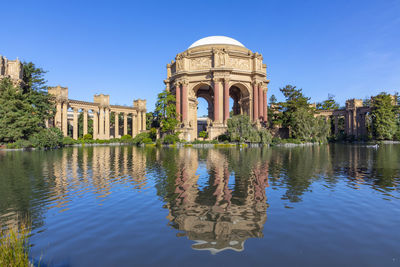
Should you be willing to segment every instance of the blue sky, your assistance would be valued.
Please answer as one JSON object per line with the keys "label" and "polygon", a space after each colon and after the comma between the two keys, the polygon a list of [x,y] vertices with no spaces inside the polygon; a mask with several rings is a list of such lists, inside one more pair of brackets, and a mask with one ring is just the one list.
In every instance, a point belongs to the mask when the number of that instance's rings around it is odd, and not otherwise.
{"label": "blue sky", "polygon": [[32,62],[48,71],[46,75],[49,85],[69,86],[69,98],[92,101],[95,93],[109,93],[112,104],[131,105],[134,98],[146,98],[148,110],[153,110],[157,94],[164,89],[163,81],[166,77],[166,64],[196,40],[211,35],[225,35],[236,39],[252,50],[263,54],[270,80],[268,98],[272,93],[282,100],[279,88],[291,84],[303,89],[304,93],[312,98],[312,102],[322,101],[331,93],[341,105],[349,98],[362,98],[384,91],[392,93],[400,90],[400,1],[227,1],[200,1],[2,1],[1,6],[0,53],[10,59],[18,58]]}

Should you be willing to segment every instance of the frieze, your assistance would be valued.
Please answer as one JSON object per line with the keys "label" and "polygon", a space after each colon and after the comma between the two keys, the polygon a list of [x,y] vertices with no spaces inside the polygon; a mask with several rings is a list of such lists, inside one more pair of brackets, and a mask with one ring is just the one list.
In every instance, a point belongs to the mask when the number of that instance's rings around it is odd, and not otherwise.
{"label": "frieze", "polygon": [[230,65],[233,69],[234,68],[242,70],[250,70],[250,66],[249,59],[231,58],[230,59]]}
{"label": "frieze", "polygon": [[190,61],[190,69],[193,70],[200,70],[207,69],[211,68],[211,59],[206,57],[202,57],[198,58],[195,58]]}

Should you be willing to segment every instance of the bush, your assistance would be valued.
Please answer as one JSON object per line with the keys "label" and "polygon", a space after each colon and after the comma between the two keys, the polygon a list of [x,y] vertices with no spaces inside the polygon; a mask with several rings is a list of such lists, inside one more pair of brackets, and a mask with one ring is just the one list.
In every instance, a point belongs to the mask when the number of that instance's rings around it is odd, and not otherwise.
{"label": "bush", "polygon": [[150,134],[146,132],[142,132],[144,133],[141,133],[135,136],[135,138],[133,138],[132,143],[137,145],[145,143],[144,142],[144,141],[148,142],[148,139],[150,139],[150,143],[151,143],[151,139],[149,135]]}
{"label": "bush", "polygon": [[259,132],[260,136],[260,142],[263,144],[270,144],[272,141],[272,135],[269,131],[265,129],[261,129]]}
{"label": "bush", "polygon": [[[228,120],[228,127],[227,136],[230,141],[234,142],[238,142],[242,143],[243,142],[260,143],[267,144],[271,143],[272,139],[272,135],[267,129],[263,129],[257,130],[257,128],[253,125],[248,116],[239,115],[233,117]],[[219,140],[222,141],[222,138],[226,138],[221,136],[220,136]]]}
{"label": "bush", "polygon": [[150,138],[146,138],[148,137],[142,139],[142,141],[143,144],[149,144],[153,142],[154,141]]}
{"label": "bush", "polygon": [[17,140],[17,141],[13,143],[9,143],[6,145],[8,149],[16,149],[25,148],[29,148],[33,146],[31,142],[28,140],[21,139]]}
{"label": "bush", "polygon": [[226,134],[222,134],[217,137],[217,138],[219,142],[230,141],[230,139],[228,135]]}
{"label": "bush", "polygon": [[90,134],[86,134],[83,136],[83,140],[93,140],[93,136]]}
{"label": "bush", "polygon": [[207,138],[208,136],[208,132],[204,131],[200,131],[199,133],[199,137],[202,138],[203,138],[203,140]]}
{"label": "bush", "polygon": [[66,137],[64,137],[62,141],[62,143],[64,146],[67,145],[72,145],[76,143],[76,141],[72,138],[68,136]]}
{"label": "bush", "polygon": [[61,147],[63,144],[63,134],[60,129],[56,128],[45,128],[47,129],[43,129],[39,132],[31,136],[30,140],[29,140],[32,144],[33,147],[49,149],[50,148],[54,148]]}
{"label": "bush", "polygon": [[119,139],[122,141],[125,141],[133,139],[132,138],[132,136],[128,134],[123,136]]}
{"label": "bush", "polygon": [[162,139],[162,143],[165,144],[176,144],[174,143],[179,142],[179,137],[175,134],[173,135],[167,135]]}

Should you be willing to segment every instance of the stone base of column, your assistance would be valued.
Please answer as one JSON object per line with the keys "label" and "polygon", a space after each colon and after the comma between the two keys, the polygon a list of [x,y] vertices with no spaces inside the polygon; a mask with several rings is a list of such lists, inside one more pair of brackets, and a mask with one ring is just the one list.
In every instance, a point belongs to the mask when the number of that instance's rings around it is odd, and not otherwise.
{"label": "stone base of column", "polygon": [[179,132],[180,132],[179,137],[179,139],[187,141],[191,141],[195,140],[196,136],[193,131],[194,129],[190,127],[179,127],[175,130]]}

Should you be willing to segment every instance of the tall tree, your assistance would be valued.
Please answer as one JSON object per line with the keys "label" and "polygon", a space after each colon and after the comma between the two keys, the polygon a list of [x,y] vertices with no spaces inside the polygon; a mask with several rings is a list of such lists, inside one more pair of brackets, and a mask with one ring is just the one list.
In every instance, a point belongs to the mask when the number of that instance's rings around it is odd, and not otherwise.
{"label": "tall tree", "polygon": [[155,107],[154,116],[154,120],[159,127],[162,134],[170,134],[174,133],[177,126],[179,122],[178,117],[176,111],[176,101],[175,96],[165,89],[162,93],[158,94],[158,98]]}
{"label": "tall tree", "polygon": [[386,93],[381,93],[373,98],[372,105],[372,109],[371,114],[373,126],[373,135],[375,139],[380,140],[392,140],[395,134],[397,129],[396,116],[396,107],[392,96]]}
{"label": "tall tree", "polygon": [[339,109],[339,105],[334,99],[334,95],[328,94],[328,99],[324,100],[324,101],[317,104],[317,109],[322,110],[328,110]]}
{"label": "tall tree", "polygon": [[54,106],[51,102],[46,90],[44,75],[45,72],[41,69],[36,67],[33,63],[24,63],[24,68],[23,85],[19,87],[14,86],[12,81],[8,78],[5,78],[0,81],[0,142],[12,142],[21,139],[27,139],[33,134],[38,132],[45,127],[45,120],[52,117],[54,113]]}

